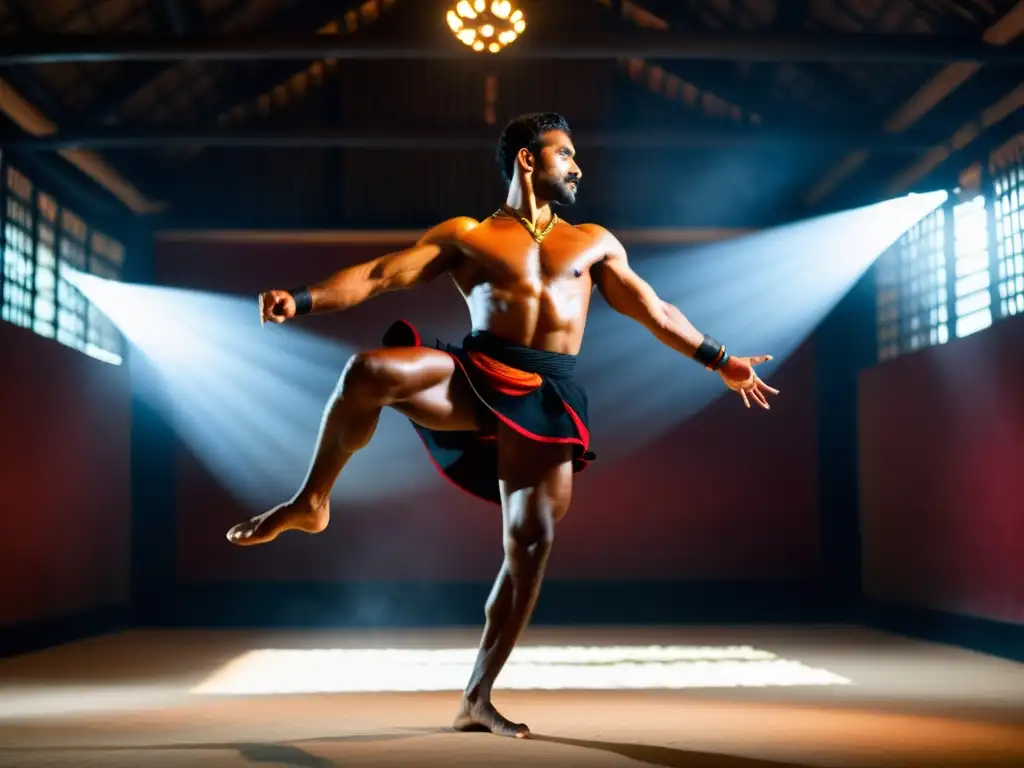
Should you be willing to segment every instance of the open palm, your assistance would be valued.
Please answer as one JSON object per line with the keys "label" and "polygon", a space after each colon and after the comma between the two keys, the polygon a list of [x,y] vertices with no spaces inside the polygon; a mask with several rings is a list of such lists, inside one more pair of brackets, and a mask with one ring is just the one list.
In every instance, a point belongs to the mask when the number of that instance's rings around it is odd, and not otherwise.
{"label": "open palm", "polygon": [[758,365],[773,359],[771,355],[759,355],[750,357],[740,357],[732,356],[725,365],[719,371],[727,387],[739,393],[743,399],[745,405],[749,408],[751,399],[765,409],[771,409],[766,397],[767,394],[778,395],[779,391],[767,385],[757,374],[754,368]]}

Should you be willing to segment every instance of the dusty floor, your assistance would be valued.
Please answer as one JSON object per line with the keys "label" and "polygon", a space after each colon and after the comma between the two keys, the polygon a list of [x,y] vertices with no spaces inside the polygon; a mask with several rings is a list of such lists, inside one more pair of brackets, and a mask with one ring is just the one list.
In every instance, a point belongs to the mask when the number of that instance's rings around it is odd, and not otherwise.
{"label": "dusty floor", "polygon": [[[531,630],[494,700],[509,717],[530,723],[535,738],[523,742],[449,730],[478,630],[392,633],[128,632],[0,661],[0,766],[420,766],[663,766],[687,768],[806,768],[822,766],[883,766],[894,768],[1024,766],[1024,665],[848,626]],[[680,686],[670,691],[650,687],[667,679]],[[392,690],[420,685],[443,689],[425,692]],[[454,658],[435,649],[465,649]],[[368,649],[410,650],[382,655]],[[359,686],[377,690],[337,692]]]}

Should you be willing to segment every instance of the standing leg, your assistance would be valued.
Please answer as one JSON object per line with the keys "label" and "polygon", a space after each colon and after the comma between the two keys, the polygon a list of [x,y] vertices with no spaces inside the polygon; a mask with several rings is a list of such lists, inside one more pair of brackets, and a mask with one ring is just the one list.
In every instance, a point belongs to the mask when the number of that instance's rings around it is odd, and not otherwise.
{"label": "standing leg", "polygon": [[329,520],[329,496],[338,476],[351,457],[368,444],[375,430],[383,406],[391,406],[423,426],[441,430],[472,430],[478,428],[476,399],[468,383],[448,353],[423,347],[382,348],[357,354],[349,360],[324,414],[313,460],[301,488],[290,501],[231,528],[227,534],[228,541],[241,545],[254,545],[269,542],[288,529],[316,533],[325,529]]}
{"label": "standing leg", "polygon": [[540,443],[527,440],[502,424],[499,433],[499,471],[503,508],[505,559],[486,606],[486,624],[474,669],[464,695],[461,709],[453,726],[459,730],[488,730],[496,734],[524,738],[529,735],[528,726],[511,722],[497,711],[491,703],[493,685],[522,631],[527,625],[537,600],[544,571],[554,538],[555,525],[567,512],[571,501],[572,481],[571,446]]}

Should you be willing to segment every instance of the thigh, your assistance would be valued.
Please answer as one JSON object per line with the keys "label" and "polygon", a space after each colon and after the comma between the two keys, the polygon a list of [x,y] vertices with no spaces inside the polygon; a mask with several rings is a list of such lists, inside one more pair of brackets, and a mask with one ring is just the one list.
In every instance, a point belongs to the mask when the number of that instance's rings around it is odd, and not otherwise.
{"label": "thigh", "polygon": [[448,353],[435,349],[420,347],[394,347],[374,350],[363,354],[361,364],[371,371],[370,377],[387,390],[386,404],[426,428],[447,431],[468,431],[482,428],[481,406],[461,369]]}
{"label": "thigh", "polygon": [[539,536],[546,538],[553,536],[554,525],[566,515],[571,503],[573,478],[572,445],[536,442],[526,439],[504,424],[500,424],[498,430],[499,479],[506,532],[535,539]]}

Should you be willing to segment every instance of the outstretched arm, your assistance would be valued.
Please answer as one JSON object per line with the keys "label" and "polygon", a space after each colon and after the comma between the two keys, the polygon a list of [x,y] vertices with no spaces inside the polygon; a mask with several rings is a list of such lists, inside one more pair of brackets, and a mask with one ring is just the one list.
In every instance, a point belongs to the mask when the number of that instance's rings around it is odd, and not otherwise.
{"label": "outstretched arm", "polygon": [[610,306],[616,311],[639,322],[663,343],[688,357],[694,357],[704,340],[704,336],[677,308],[661,299],[651,285],[634,272],[629,263],[625,249],[616,237],[608,231],[593,225],[581,225],[580,229],[594,233],[600,240],[606,257],[594,266],[593,272],[596,285]]}
{"label": "outstretched arm", "polygon": [[304,287],[285,291],[275,290],[260,294],[261,321],[282,322],[298,314],[331,312],[351,308],[385,292],[404,289],[429,281],[453,269],[458,263],[462,255],[456,244],[460,236],[478,223],[474,219],[459,217],[444,222],[427,231],[414,246],[342,269],[320,282]]}
{"label": "outstretched arm", "polygon": [[625,248],[611,233],[595,225],[581,225],[580,229],[593,233],[600,241],[605,257],[593,267],[595,284],[608,303],[614,310],[639,322],[664,344],[720,373],[727,386],[740,392],[749,408],[748,394],[763,407],[769,407],[763,392],[779,393],[768,386],[754,373],[753,366],[771,359],[767,354],[751,358],[728,355],[724,347],[696,328],[678,308],[661,299],[649,284],[633,271],[629,264]]}

